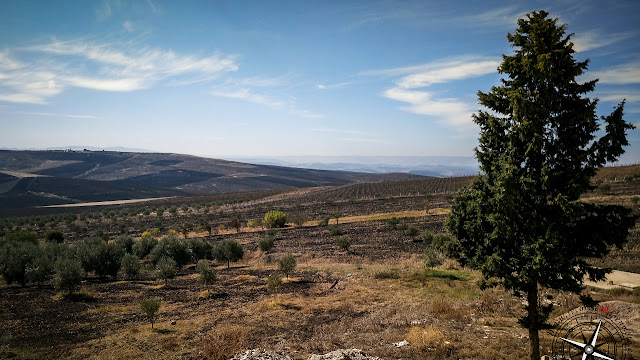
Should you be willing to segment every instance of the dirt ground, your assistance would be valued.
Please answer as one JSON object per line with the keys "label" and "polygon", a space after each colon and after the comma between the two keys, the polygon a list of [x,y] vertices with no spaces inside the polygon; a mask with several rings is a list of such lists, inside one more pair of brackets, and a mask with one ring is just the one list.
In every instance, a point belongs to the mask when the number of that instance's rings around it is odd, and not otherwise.
{"label": "dirt ground", "polygon": [[[219,281],[210,288],[210,296],[203,297],[204,287],[198,283],[193,264],[183,268],[177,278],[169,280],[167,287],[146,270],[138,281],[110,281],[102,283],[92,277],[83,284],[81,298],[63,299],[51,287],[0,287],[0,332],[12,334],[6,346],[19,359],[226,359],[239,352],[253,348],[264,348],[284,351],[295,359],[306,359],[312,354],[320,354],[341,348],[358,348],[371,355],[386,359],[503,359],[526,358],[528,353],[527,331],[517,325],[517,318],[523,315],[522,300],[499,289],[480,290],[476,284],[479,274],[448,261],[435,274],[425,270],[419,257],[424,247],[422,243],[380,220],[340,224],[341,228],[352,238],[353,245],[349,252],[338,249],[334,235],[325,227],[293,227],[278,231],[274,248],[268,254],[257,250],[257,242],[265,236],[264,232],[228,234],[245,245],[246,258],[227,269],[225,265],[217,265]],[[265,289],[266,278],[277,270],[277,260],[290,251],[298,258],[298,266],[276,295]],[[611,294],[604,291],[593,293],[598,299],[617,302],[616,306],[640,315],[640,296],[627,292]],[[163,302],[153,330],[139,307],[140,300],[156,296]],[[543,296],[557,303],[556,316],[580,305],[576,296],[554,292]],[[442,228],[442,214],[428,218],[405,218],[408,224],[435,231]],[[634,338],[634,347],[640,345],[640,331],[637,317],[627,316],[625,320]],[[549,351],[551,336],[542,332],[542,351]],[[407,340],[409,345],[398,347],[393,344]]]}

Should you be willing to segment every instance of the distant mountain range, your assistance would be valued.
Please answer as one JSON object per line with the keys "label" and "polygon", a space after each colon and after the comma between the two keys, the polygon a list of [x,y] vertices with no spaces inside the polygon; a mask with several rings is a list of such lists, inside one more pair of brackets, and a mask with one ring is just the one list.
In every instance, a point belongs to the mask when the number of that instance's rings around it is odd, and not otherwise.
{"label": "distant mountain range", "polygon": [[308,169],[270,165],[260,165],[177,154],[118,151],[92,151],[88,148],[84,150],[17,151],[0,150],[0,210],[59,204],[172,196],[185,196],[218,193],[339,185],[361,182],[371,182],[420,178],[419,175],[401,173],[379,174],[343,171]]}
{"label": "distant mountain range", "polygon": [[282,157],[236,157],[227,159],[253,163],[327,170],[350,171],[369,173],[402,173],[441,177],[476,175],[479,170],[476,159],[472,157],[440,156],[286,156]]}

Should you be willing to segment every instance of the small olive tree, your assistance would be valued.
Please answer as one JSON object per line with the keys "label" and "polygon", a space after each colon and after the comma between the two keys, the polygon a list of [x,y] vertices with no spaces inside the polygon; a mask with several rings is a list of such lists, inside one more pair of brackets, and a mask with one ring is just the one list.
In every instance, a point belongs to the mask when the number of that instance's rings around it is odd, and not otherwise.
{"label": "small olive tree", "polygon": [[161,304],[160,300],[156,298],[148,298],[142,300],[140,304],[141,310],[148,316],[151,323],[153,330],[155,317],[160,308]]}
{"label": "small olive tree", "polygon": [[196,267],[197,272],[198,270],[199,276],[198,281],[206,286],[207,290],[209,286],[217,281],[217,274],[215,269],[205,260],[200,260]]}
{"label": "small olive tree", "polygon": [[278,290],[282,285],[282,278],[276,273],[272,273],[267,279],[266,287],[269,292],[274,294],[274,298]]}
{"label": "small olive tree", "polygon": [[296,268],[297,264],[296,258],[290,253],[286,254],[281,260],[280,258],[279,265],[280,271],[284,273],[288,280],[289,273],[291,272]]}
{"label": "small olive tree", "polygon": [[236,262],[244,257],[244,251],[241,245],[237,241],[230,239],[225,239],[215,247],[214,252],[215,259],[221,262],[227,261],[227,267],[230,268],[230,261]]}
{"label": "small olive tree", "polygon": [[80,284],[86,275],[79,261],[68,258],[60,258],[55,265],[55,272],[53,280],[54,286],[57,290],[66,291],[68,295],[71,295]]}
{"label": "small olive tree", "polygon": [[158,262],[156,266],[156,273],[159,278],[165,280],[165,287],[167,284],[169,279],[173,279],[177,274],[177,266],[175,261],[171,258],[163,257]]}

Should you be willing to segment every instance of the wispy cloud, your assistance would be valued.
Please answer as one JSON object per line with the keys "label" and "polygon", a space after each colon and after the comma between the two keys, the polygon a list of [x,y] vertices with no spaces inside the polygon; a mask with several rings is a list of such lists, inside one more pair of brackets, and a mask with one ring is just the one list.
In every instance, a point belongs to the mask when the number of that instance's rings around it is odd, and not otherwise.
{"label": "wispy cloud", "polygon": [[329,89],[340,88],[351,85],[353,83],[351,82],[338,82],[340,83],[326,84],[317,84],[316,86],[317,88],[322,90]]}
{"label": "wispy cloud", "polygon": [[604,34],[598,31],[587,31],[589,32],[584,32],[575,36],[571,40],[574,45],[574,50],[577,52],[583,52],[608,46],[637,35],[631,32]]}
{"label": "wispy cloud", "polygon": [[384,144],[388,144],[392,143],[386,140],[385,140],[373,138],[350,137],[342,137],[344,138],[339,138],[339,140],[350,142],[359,143],[370,143]]}
{"label": "wispy cloud", "polygon": [[315,132],[326,133],[341,134],[358,135],[362,135],[366,134],[365,132],[357,130],[334,129],[330,128],[312,128],[311,131]]}
{"label": "wispy cloud", "polygon": [[21,111],[19,112],[15,112],[18,113],[28,115],[40,116],[51,117],[58,117],[78,119],[97,119],[99,118],[93,115],[79,114],[61,114],[57,113],[41,112],[27,112]]}
{"label": "wispy cloud", "polygon": [[[103,91],[115,91],[124,92],[144,89],[166,80],[178,85],[181,81],[191,83],[203,80],[208,81],[222,73],[237,71],[238,67],[235,61],[235,56],[218,54],[207,56],[183,55],[170,50],[140,47],[130,44],[99,43],[82,40],[64,41],[53,40],[44,44],[16,49],[11,52],[7,50],[0,52],[0,101],[42,104],[68,87],[84,88]],[[21,56],[30,60],[20,60]]]}
{"label": "wispy cloud", "polygon": [[630,84],[640,84],[640,61],[632,62],[618,65],[611,68],[597,71],[590,72],[585,76],[591,79],[599,78],[599,84],[615,84],[619,85]]}
{"label": "wispy cloud", "polygon": [[229,80],[213,88],[210,95],[221,97],[240,100],[266,106],[272,109],[277,110],[285,111],[295,116],[304,118],[313,119],[322,118],[323,115],[306,109],[302,109],[298,106],[294,97],[288,96],[284,96],[277,91],[270,91],[274,88],[281,88],[289,85],[288,76],[270,78],[266,77],[256,77],[250,78]]}
{"label": "wispy cloud", "polygon": [[474,110],[474,105],[454,98],[439,97],[437,92],[427,90],[432,85],[481,76],[497,72],[497,68],[500,63],[497,59],[468,56],[456,58],[437,61],[421,65],[366,72],[365,75],[380,75],[384,76],[393,75],[397,76],[404,75],[397,79],[394,86],[384,91],[383,96],[387,98],[408,104],[400,108],[401,110],[421,115],[431,116],[446,124],[463,131],[475,129],[473,125],[471,116]]}

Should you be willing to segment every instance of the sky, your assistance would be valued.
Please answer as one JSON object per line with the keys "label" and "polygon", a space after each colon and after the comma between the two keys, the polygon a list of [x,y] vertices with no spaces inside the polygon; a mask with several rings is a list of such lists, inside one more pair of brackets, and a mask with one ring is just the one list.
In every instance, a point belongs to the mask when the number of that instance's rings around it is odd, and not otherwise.
{"label": "sky", "polygon": [[[606,115],[625,98],[625,120],[640,126],[640,1],[607,2],[586,0],[524,1],[204,1],[113,0],[97,1],[0,1],[0,148],[43,148],[82,145],[98,147],[123,147],[218,157],[313,156],[473,156],[479,132],[470,115],[481,109],[476,94],[499,84],[501,55],[513,52],[505,36],[517,28],[517,19],[534,10],[546,10],[572,33],[576,60],[590,59],[589,69],[579,80],[601,79],[591,96],[599,98],[598,115]],[[621,162],[640,163],[640,129],[627,133],[630,144]]]}

